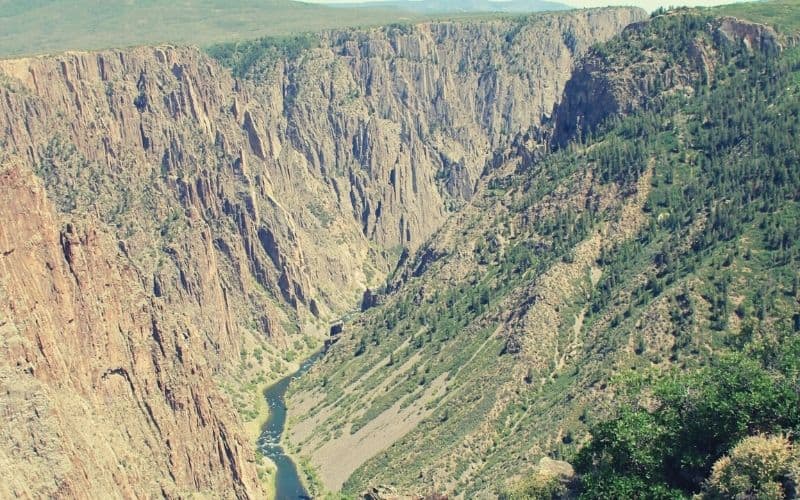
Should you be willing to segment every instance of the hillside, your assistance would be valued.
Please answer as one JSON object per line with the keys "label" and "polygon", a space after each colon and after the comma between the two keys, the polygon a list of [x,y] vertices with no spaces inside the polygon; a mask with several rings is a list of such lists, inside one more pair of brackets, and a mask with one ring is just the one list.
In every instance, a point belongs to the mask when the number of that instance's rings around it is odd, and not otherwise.
{"label": "hillside", "polygon": [[723,15],[734,16],[773,26],[787,35],[796,37],[800,23],[800,13],[797,8],[797,4],[795,0],[772,0],[765,2],[747,3],[726,5],[710,9],[711,12],[717,15]]}
{"label": "hillside", "polygon": [[207,46],[215,44],[250,40],[261,37],[283,37],[332,29],[361,28],[399,23],[408,24],[437,19],[475,19],[496,17],[497,13],[516,14],[569,9],[565,5],[554,2],[531,1],[497,2],[466,0],[455,2],[378,2],[363,4],[337,4],[333,6],[290,0],[186,0],[178,2],[164,0],[144,1],[107,0],[1,0],[0,5],[0,58],[28,55],[48,54],[79,50],[93,50],[162,44]]}
{"label": "hillside", "polygon": [[[592,49],[576,67],[554,116],[552,152],[523,145],[483,181],[468,204],[400,265],[370,310],[345,324],[343,337],[311,373],[292,388],[290,442],[316,469],[323,487],[355,493],[372,484],[393,484],[406,491],[441,492],[469,497],[500,494],[536,471],[542,457],[574,459],[579,448],[590,440],[589,429],[605,434],[578,463],[587,475],[586,497],[683,497],[699,491],[713,463],[749,432],[777,433],[797,430],[797,415],[789,411],[731,432],[724,408],[717,408],[723,441],[696,448],[703,455],[689,479],[681,481],[680,454],[658,440],[642,459],[665,460],[654,465],[639,462],[637,439],[655,433],[655,427],[637,426],[659,400],[647,391],[648,383],[676,369],[689,373],[724,362],[728,353],[762,353],[760,360],[789,357],[774,346],[791,345],[800,327],[798,294],[800,151],[796,146],[800,68],[792,40],[762,25],[713,15],[714,11],[675,11],[629,27],[622,35]],[[595,427],[617,413],[636,384],[644,390],[629,428]],[[765,380],[790,380],[797,365],[773,363],[758,369],[742,359],[737,363]],[[743,7],[742,16],[758,12],[760,21],[774,15],[776,6],[767,3]],[[776,404],[782,411],[791,406],[783,385],[776,385]],[[741,416],[765,410],[756,403],[734,410]],[[735,398],[761,397],[738,388]]]}
{"label": "hillside", "polygon": [[507,0],[503,1],[489,0],[463,0],[459,1],[435,0],[430,0],[423,2],[413,0],[389,1],[379,2],[343,3],[331,4],[337,7],[361,8],[366,7],[392,7],[403,11],[432,14],[458,13],[494,12],[517,13],[528,13],[540,11],[547,11],[566,10],[572,8],[562,3],[539,0]]}
{"label": "hillside", "polygon": [[214,43],[229,42],[267,36],[280,36],[338,28],[381,25],[400,21],[407,22],[422,20],[418,14],[389,8],[338,9],[288,0],[186,0],[178,2],[165,0],[145,1],[106,0],[2,0],[0,6],[0,57],[57,53],[69,50],[92,50],[168,43],[172,44],[206,46]]}
{"label": "hillside", "polygon": [[473,196],[477,181],[521,143],[537,141],[577,61],[594,43],[607,40],[645,15],[638,9],[603,9],[515,18],[327,31],[278,43],[273,39],[217,47],[211,55],[194,48],[162,46],[0,61],[0,362],[0,400],[8,426],[0,428],[0,468],[5,471],[0,497],[104,496],[111,490],[123,497],[188,497],[192,492],[215,497],[261,498],[273,476],[271,467],[253,452],[265,408],[259,391],[323,342],[329,323],[359,305],[364,289],[380,285],[407,249],[414,251]]}

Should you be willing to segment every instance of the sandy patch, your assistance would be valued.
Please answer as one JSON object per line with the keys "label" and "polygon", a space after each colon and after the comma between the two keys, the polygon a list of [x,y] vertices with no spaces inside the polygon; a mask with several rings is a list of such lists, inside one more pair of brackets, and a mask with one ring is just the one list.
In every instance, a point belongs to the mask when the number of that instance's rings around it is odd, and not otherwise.
{"label": "sandy patch", "polygon": [[375,418],[354,434],[347,432],[340,438],[328,442],[311,454],[311,460],[326,488],[332,491],[339,491],[346,480],[355,470],[369,459],[386,449],[413,429],[425,418],[432,414],[433,410],[425,410],[426,404],[441,395],[445,389],[445,381],[447,374],[442,374],[433,381],[420,398],[404,409],[400,409],[400,402],[398,402]]}
{"label": "sandy patch", "polygon": [[[353,393],[356,387],[368,380],[377,370],[388,365],[390,356],[387,356],[377,363],[355,382],[346,388],[342,396],[332,403],[319,408],[315,414],[311,415],[312,411],[324,401],[325,395],[322,391],[317,390],[299,393],[292,397],[289,405],[289,427],[287,432],[291,442],[301,447],[301,454],[307,455],[312,453],[314,432],[335,415],[342,400]],[[376,388],[370,391],[371,399],[384,392],[387,387],[396,380],[398,376],[410,370],[413,365],[421,359],[420,353],[415,353],[398,368],[393,370]],[[395,349],[392,354],[396,354],[399,350],[408,345],[409,339]],[[369,405],[369,401],[361,405],[365,410]],[[352,420],[354,416],[350,415],[347,420]]]}

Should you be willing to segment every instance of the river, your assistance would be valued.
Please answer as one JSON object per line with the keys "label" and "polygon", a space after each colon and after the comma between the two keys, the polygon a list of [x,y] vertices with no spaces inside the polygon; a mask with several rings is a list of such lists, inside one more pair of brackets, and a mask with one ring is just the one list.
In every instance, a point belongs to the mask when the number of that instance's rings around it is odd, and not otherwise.
{"label": "river", "polygon": [[281,443],[281,437],[285,428],[287,413],[287,408],[285,402],[285,394],[292,380],[301,376],[305,373],[324,355],[324,351],[319,351],[304,361],[297,371],[287,376],[268,388],[264,393],[269,409],[269,417],[263,428],[257,443],[262,453],[276,464],[276,500],[293,500],[310,498],[309,494],[302,484],[296,464],[286,453]]}

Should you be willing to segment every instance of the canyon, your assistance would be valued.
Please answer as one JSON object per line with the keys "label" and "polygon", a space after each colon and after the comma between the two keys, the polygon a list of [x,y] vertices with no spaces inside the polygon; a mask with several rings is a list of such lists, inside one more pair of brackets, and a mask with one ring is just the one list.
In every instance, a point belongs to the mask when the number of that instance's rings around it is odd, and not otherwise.
{"label": "canyon", "polygon": [[5,423],[0,432],[0,468],[8,479],[0,487],[0,496],[98,498],[184,497],[190,494],[256,499],[265,496],[269,467],[255,453],[259,387],[290,371],[296,359],[321,344],[330,323],[361,304],[365,290],[380,288],[387,276],[469,203],[482,179],[524,151],[546,150],[555,111],[578,59],[595,43],[609,39],[646,15],[640,9],[597,9],[516,18],[432,23],[320,32],[309,47],[292,56],[263,58],[240,77],[197,48],[164,46],[0,60],[0,406]]}
{"label": "canyon", "polygon": [[[569,463],[591,439],[592,424],[612,416],[601,432],[614,428],[630,404],[645,411],[658,407],[647,390],[634,405],[629,398],[646,379],[719,362],[739,334],[746,313],[716,306],[730,294],[738,304],[754,299],[755,289],[778,277],[782,297],[760,327],[779,338],[790,330],[787,321],[796,307],[788,258],[761,270],[747,257],[734,266],[735,253],[746,247],[760,253],[763,236],[752,236],[768,225],[743,218],[736,230],[749,236],[718,236],[720,188],[728,182],[745,200],[759,189],[726,177],[738,160],[756,185],[770,176],[750,170],[753,159],[740,149],[749,132],[732,132],[744,119],[725,117],[728,103],[751,90],[747,85],[730,83],[758,60],[778,57],[790,42],[770,27],[725,16],[678,10],[627,26],[617,37],[593,47],[577,64],[545,134],[550,148],[521,143],[482,177],[472,198],[389,276],[386,287],[366,300],[365,310],[342,324],[345,334],[304,378],[289,387],[289,443],[297,455],[307,457],[317,474],[318,491],[332,490],[355,496],[369,485],[386,484],[421,496],[442,492],[461,498],[551,498],[578,496]],[[754,121],[774,136],[788,141],[793,134],[767,115]],[[556,478],[533,494],[503,493],[540,476]],[[592,498],[626,498],[635,494],[601,492]],[[618,430],[634,449],[643,438],[626,436],[627,426]],[[602,469],[603,455],[583,457],[586,462]],[[718,92],[724,96],[707,104],[703,99]],[[792,190],[781,175],[775,184]],[[620,476],[611,466],[610,483]],[[763,84],[758,75],[748,85]]]}

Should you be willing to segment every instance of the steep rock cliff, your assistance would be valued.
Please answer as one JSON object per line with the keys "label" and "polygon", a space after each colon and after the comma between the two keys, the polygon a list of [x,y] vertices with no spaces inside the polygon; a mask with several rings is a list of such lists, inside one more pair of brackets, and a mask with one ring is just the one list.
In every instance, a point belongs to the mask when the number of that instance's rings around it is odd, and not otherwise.
{"label": "steep rock cliff", "polygon": [[3,220],[0,236],[2,248],[0,283],[2,342],[0,346],[0,405],[5,423],[0,438],[0,464],[5,476],[0,497],[132,498],[159,495],[178,498],[190,491],[226,492],[241,498],[260,492],[252,464],[251,444],[242,438],[236,415],[211,382],[219,363],[236,356],[229,312],[222,304],[219,278],[214,276],[215,258],[210,239],[192,255],[197,267],[209,269],[206,275],[194,281],[199,302],[181,301],[180,309],[152,293],[148,280],[109,234],[88,224],[62,224],[50,203],[40,180],[18,161],[5,159],[0,179]]}
{"label": "steep rock cliff", "polygon": [[320,34],[311,48],[290,59],[267,57],[251,66],[242,92],[256,96],[268,116],[254,120],[253,143],[259,152],[267,144],[276,162],[289,171],[306,170],[328,182],[328,194],[335,196],[335,203],[328,208],[335,217],[353,217],[360,222],[363,235],[385,248],[401,246],[416,249],[453,210],[471,197],[478,179],[508,148],[516,137],[531,144],[542,143],[551,112],[569,78],[574,61],[594,43],[609,38],[631,22],[641,19],[645,12],[634,9],[613,9],[470,23],[437,23]]}

